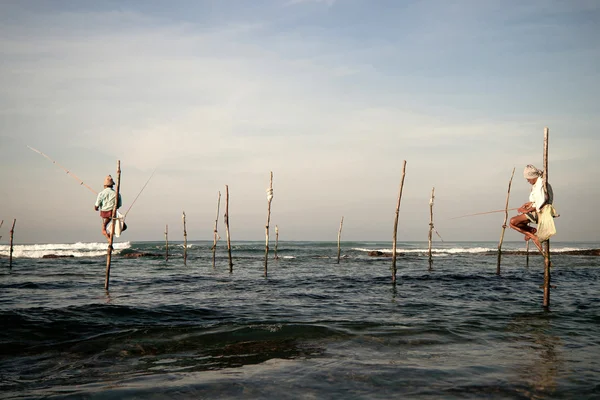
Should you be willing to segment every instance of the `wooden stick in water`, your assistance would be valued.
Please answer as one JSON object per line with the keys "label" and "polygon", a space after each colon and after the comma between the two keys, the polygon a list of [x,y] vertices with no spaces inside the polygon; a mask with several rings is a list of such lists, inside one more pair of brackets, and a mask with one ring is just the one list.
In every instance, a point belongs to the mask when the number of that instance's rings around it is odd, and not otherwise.
{"label": "wooden stick in water", "polygon": [[10,241],[9,260],[9,267],[11,270],[12,266],[12,262],[13,248],[13,242],[14,228],[16,223],[16,219],[13,219],[13,223],[10,232]]}
{"label": "wooden stick in water", "polygon": [[166,224],[165,230],[164,235],[165,233],[165,242],[166,246],[165,261],[168,262],[169,255],[169,251],[168,234],[168,224]]}
{"label": "wooden stick in water", "polygon": [[497,266],[497,275],[500,275],[501,268],[501,264],[502,246],[507,222],[508,218],[508,210],[510,194],[512,182],[514,176],[515,168],[513,168],[510,180],[509,181],[507,194],[505,208],[505,215],[501,233],[500,240],[498,245]]}
{"label": "wooden stick in water", "polygon": [[228,185],[225,185],[226,189],[226,204],[225,209],[224,220],[226,228],[227,246],[228,250],[229,266],[229,270],[231,274],[233,271],[233,266],[231,250],[230,230],[229,227],[229,194]]}
{"label": "wooden stick in water", "polygon": [[406,159],[403,162],[402,174],[399,192],[396,209],[395,216],[394,226],[393,231],[392,256],[392,282],[395,283],[396,281],[396,274],[397,270],[396,266],[397,250],[397,230],[399,217],[399,213],[404,182],[406,165]]}
{"label": "wooden stick in water", "polygon": [[[1,228],[3,224],[3,220],[1,220],[0,223],[0,228]],[[0,240],[2,237],[2,235],[0,235]]]}
{"label": "wooden stick in water", "polygon": [[278,252],[278,237],[279,235],[278,226],[277,224],[275,228],[276,234],[276,239],[274,255],[274,259],[278,260],[277,250]]}
{"label": "wooden stick in water", "polygon": [[184,248],[183,255],[184,265],[187,266],[187,239],[186,220],[186,216],[185,211],[183,211],[182,218],[183,226],[184,244]]}
{"label": "wooden stick in water", "polygon": [[430,219],[428,237],[428,255],[429,269],[432,269],[433,260],[432,257],[432,236],[434,227],[433,218],[433,211],[434,199],[435,197],[434,192],[435,188],[433,186],[429,203],[430,213]]}
{"label": "wooden stick in water", "polygon": [[[543,289],[544,293],[543,298],[543,307],[548,309],[550,305],[550,298],[551,276],[550,270],[551,266],[550,253],[550,241],[548,238],[543,244],[544,249],[543,253],[545,262],[544,275],[544,282]],[[544,145],[543,149],[544,155],[544,187],[545,193],[548,193],[547,187],[548,181],[548,153],[549,131],[548,127],[545,127],[544,132]]]}
{"label": "wooden stick in water", "polygon": [[529,241],[527,241],[526,244],[526,267],[529,267]]}
{"label": "wooden stick in water", "polygon": [[267,221],[265,226],[266,232],[265,254],[264,271],[264,275],[266,278],[267,274],[268,254],[269,250],[269,228],[271,212],[271,204],[273,196],[273,174],[271,170],[270,175],[270,185],[267,191],[268,210],[267,215]]}
{"label": "wooden stick in water", "polygon": [[115,229],[115,226],[117,222],[116,215],[117,210],[119,201],[121,172],[120,165],[120,159],[117,162],[117,181],[115,203],[113,207],[111,222],[112,220],[111,230],[109,238],[109,243],[107,253],[106,271],[105,282],[105,290],[108,291],[109,289],[109,283],[111,263],[112,254]]}
{"label": "wooden stick in water", "polygon": [[218,231],[218,220],[220,208],[220,206],[221,194],[219,190],[218,195],[218,200],[217,207],[216,216],[213,233],[213,244],[212,248],[213,256],[213,269],[215,269],[216,263],[216,252],[217,242],[219,238]]}
{"label": "wooden stick in water", "polygon": [[341,234],[343,225],[343,221],[344,217],[342,216],[341,218],[339,230],[338,229],[337,247],[338,251],[337,252],[337,264],[341,263],[340,262],[341,250]]}

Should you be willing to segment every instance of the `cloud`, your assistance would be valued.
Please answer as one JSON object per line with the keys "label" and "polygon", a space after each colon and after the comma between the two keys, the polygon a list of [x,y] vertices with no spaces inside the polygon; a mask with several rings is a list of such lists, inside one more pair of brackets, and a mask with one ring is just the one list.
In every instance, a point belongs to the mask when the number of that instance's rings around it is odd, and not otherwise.
{"label": "cloud", "polygon": [[333,6],[336,2],[338,0],[289,0],[285,5],[289,6],[312,3],[323,4],[329,7]]}
{"label": "cloud", "polygon": [[[408,160],[405,212],[407,229],[420,227],[421,202],[426,206],[432,185],[436,187],[438,205],[460,215],[479,210],[480,204],[502,206],[511,169],[531,162],[540,164],[542,127],[551,126],[553,166],[553,185],[559,189],[562,182],[581,182],[576,168],[594,169],[598,146],[593,136],[598,117],[583,112],[576,115],[565,109],[559,85],[551,84],[552,96],[537,92],[530,79],[517,80],[479,62],[476,56],[489,53],[476,46],[481,34],[488,41],[503,31],[497,24],[481,32],[482,8],[474,10],[455,9],[452,15],[471,12],[462,30],[450,23],[438,27],[423,14],[403,16],[427,23],[389,34],[397,25],[368,29],[376,35],[367,41],[337,29],[339,20],[325,21],[327,29],[307,24],[296,30],[291,23],[281,28],[279,16],[259,19],[238,15],[205,24],[193,24],[135,12],[56,12],[24,14],[25,20],[0,25],[0,138],[3,153],[0,180],[12,183],[17,172],[25,183],[12,188],[4,212],[26,212],[19,199],[29,198],[33,221],[64,205],[64,196],[50,196],[58,183],[73,200],[70,214],[74,220],[85,220],[91,210],[83,193],[42,161],[23,156],[25,142],[55,157],[88,182],[99,182],[119,158],[122,162],[129,200],[156,166],[158,174],[136,206],[134,223],[148,233],[160,222],[160,230],[174,210],[187,209],[191,221],[212,226],[215,193],[228,183],[236,203],[238,238],[250,239],[262,236],[264,195],[269,170],[275,173],[277,215],[300,240],[313,229],[325,238],[331,214],[334,233],[341,213],[363,225],[348,229],[359,240],[367,230],[373,239],[387,238],[389,213],[394,209],[402,159]],[[470,47],[467,61],[455,57],[460,46]],[[527,185],[515,187],[515,197],[526,197]],[[557,77],[556,69],[548,69],[536,76]],[[294,22],[294,11],[278,11]],[[444,12],[417,5],[419,12]],[[505,56],[512,66],[522,60]],[[44,202],[36,201],[43,192]]]}

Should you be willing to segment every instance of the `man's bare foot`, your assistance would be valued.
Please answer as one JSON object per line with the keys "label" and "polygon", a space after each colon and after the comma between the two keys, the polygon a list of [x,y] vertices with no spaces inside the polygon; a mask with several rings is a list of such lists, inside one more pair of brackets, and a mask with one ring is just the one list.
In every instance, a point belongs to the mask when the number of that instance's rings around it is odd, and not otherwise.
{"label": "man's bare foot", "polygon": [[534,236],[531,240],[542,254],[545,255],[545,253],[537,236]]}

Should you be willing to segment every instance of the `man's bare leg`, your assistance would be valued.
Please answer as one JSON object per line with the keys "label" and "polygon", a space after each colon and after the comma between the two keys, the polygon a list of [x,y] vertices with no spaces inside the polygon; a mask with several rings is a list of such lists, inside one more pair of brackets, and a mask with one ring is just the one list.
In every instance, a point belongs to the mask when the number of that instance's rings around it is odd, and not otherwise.
{"label": "man's bare leg", "polygon": [[543,254],[544,252],[540,242],[536,235],[537,229],[529,226],[529,220],[525,214],[520,214],[510,219],[510,224],[509,224],[511,228],[525,235],[525,241],[531,240],[538,249]]}
{"label": "man's bare leg", "polygon": [[102,221],[102,233],[109,241],[110,239],[110,234],[108,233],[106,228],[110,220],[109,218],[103,218]]}

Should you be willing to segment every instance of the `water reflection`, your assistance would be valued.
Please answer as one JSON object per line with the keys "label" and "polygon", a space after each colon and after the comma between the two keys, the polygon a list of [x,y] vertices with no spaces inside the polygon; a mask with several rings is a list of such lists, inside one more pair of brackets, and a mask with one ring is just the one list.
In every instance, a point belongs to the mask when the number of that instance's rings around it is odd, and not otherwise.
{"label": "water reflection", "polygon": [[520,380],[527,383],[532,391],[526,395],[532,398],[540,398],[546,395],[554,393],[558,387],[558,378],[565,370],[565,362],[563,351],[564,346],[560,337],[551,334],[552,328],[550,316],[544,313],[529,315],[523,315],[516,318],[509,324],[508,331],[514,332],[518,354],[523,354],[520,359],[522,363],[518,365],[517,370]]}

